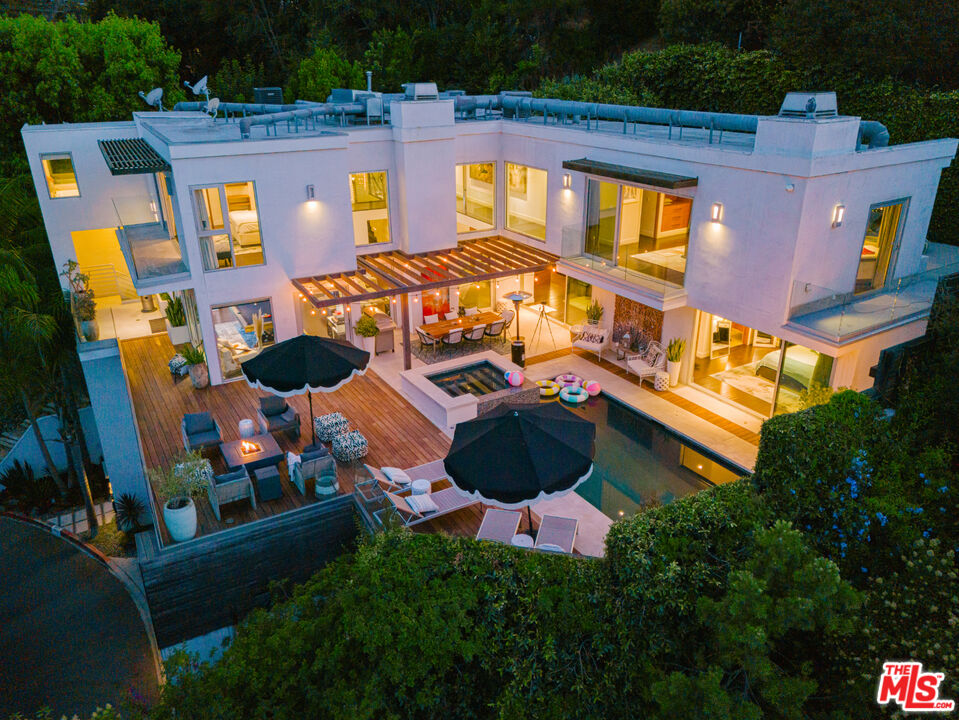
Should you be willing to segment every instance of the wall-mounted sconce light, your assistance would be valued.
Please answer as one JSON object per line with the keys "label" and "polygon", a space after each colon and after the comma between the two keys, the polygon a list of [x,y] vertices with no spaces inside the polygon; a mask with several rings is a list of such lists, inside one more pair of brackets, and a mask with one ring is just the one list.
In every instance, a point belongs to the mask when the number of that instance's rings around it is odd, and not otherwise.
{"label": "wall-mounted sconce light", "polygon": [[836,228],[841,226],[843,222],[845,213],[845,206],[839,203],[834,209],[832,221],[832,227]]}
{"label": "wall-mounted sconce light", "polygon": [[306,197],[307,201],[315,201],[315,190],[314,185],[311,184],[306,186]]}
{"label": "wall-mounted sconce light", "polygon": [[718,202],[712,204],[711,209],[711,222],[717,223],[721,222],[722,218],[723,210],[723,204]]}
{"label": "wall-mounted sconce light", "polygon": [[571,173],[564,173],[562,177],[562,185],[564,189],[571,189]]}

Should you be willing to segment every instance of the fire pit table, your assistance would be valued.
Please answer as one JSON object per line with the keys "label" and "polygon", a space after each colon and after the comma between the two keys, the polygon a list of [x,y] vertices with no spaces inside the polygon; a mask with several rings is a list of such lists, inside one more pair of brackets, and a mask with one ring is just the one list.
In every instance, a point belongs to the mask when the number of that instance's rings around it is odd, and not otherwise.
{"label": "fire pit table", "polygon": [[257,469],[277,465],[283,460],[283,454],[274,438],[269,434],[261,434],[248,438],[228,442],[220,443],[220,450],[230,471],[237,470],[245,466],[251,472]]}

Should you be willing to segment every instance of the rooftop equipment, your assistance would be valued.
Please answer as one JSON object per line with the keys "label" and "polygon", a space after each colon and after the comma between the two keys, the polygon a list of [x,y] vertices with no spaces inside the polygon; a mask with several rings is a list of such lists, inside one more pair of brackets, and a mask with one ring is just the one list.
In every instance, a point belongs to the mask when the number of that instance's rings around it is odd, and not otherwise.
{"label": "rooftop equipment", "polygon": [[283,104],[283,95],[282,88],[278,87],[254,87],[254,103],[259,104]]}
{"label": "rooftop equipment", "polygon": [[404,87],[405,100],[421,101],[422,100],[437,100],[439,95],[436,83],[428,82],[418,82],[416,83],[406,83]]}

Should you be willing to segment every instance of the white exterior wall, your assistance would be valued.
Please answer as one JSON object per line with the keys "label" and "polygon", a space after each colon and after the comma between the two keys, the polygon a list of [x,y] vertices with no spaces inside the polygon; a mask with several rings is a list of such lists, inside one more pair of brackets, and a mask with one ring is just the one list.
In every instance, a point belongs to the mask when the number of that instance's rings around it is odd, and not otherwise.
{"label": "white exterior wall", "polygon": [[[138,136],[135,124],[131,122],[30,126],[25,126],[22,133],[28,160],[56,267],[60,269],[67,260],[76,258],[71,232],[118,227],[119,220],[113,204],[113,198],[156,196],[152,175],[134,175],[112,176],[97,143],[99,139],[131,138]],[[42,153],[71,153],[80,196],[50,199],[40,158]]]}

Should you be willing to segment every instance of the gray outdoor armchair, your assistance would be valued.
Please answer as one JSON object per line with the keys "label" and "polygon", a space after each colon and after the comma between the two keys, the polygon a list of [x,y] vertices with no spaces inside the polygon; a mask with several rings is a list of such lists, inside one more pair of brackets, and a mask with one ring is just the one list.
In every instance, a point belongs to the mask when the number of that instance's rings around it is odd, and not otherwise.
{"label": "gray outdoor armchair", "polygon": [[189,451],[209,448],[218,446],[222,441],[220,428],[209,412],[186,413],[181,420],[181,433],[185,450]]}
{"label": "gray outdoor armchair", "polygon": [[252,508],[256,509],[256,501],[253,487],[250,477],[246,468],[242,468],[236,471],[211,477],[208,483],[207,494],[215,516],[217,520],[221,520],[221,506],[231,502],[249,498]]}
{"label": "gray outdoor armchair", "polygon": [[300,433],[300,418],[297,412],[282,397],[270,395],[260,397],[260,407],[257,411],[257,417],[261,434],[272,434],[283,431],[289,431],[294,438],[298,438]]}

